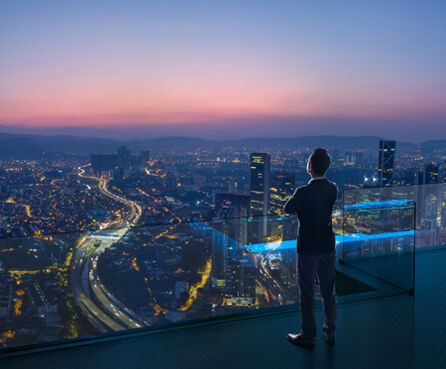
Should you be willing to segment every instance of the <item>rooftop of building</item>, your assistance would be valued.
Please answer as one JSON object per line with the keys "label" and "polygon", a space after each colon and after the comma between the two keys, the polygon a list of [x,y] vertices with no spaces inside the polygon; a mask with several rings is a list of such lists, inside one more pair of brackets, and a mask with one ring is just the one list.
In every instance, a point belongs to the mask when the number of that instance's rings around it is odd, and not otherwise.
{"label": "rooftop of building", "polygon": [[[446,277],[446,249],[416,252],[415,296],[404,295],[340,304],[336,344],[332,347],[326,345],[319,331],[315,350],[309,351],[292,345],[286,341],[286,333],[298,331],[298,311],[249,317],[181,326],[177,328],[138,333],[114,338],[97,339],[95,343],[83,345],[70,345],[48,350],[2,358],[0,362],[7,369],[39,368],[128,369],[151,368],[306,368],[374,368],[426,368],[433,369],[445,367],[443,346],[446,341],[446,321],[442,313],[446,310],[446,288],[444,284]],[[322,325],[322,312],[318,309],[317,316],[318,326]]]}

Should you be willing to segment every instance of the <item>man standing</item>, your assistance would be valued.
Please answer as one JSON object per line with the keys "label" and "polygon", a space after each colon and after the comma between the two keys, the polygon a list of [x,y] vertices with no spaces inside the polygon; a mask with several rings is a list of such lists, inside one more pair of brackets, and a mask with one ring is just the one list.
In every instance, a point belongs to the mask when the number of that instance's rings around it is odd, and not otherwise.
{"label": "man standing", "polygon": [[320,291],[323,299],[325,323],[323,327],[323,334],[326,341],[332,346],[335,341],[336,305],[335,282],[336,261],[335,238],[332,226],[332,210],[337,197],[337,187],[324,176],[331,163],[331,159],[326,149],[316,148],[307,161],[307,172],[311,175],[311,179],[307,185],[297,188],[292,196],[284,206],[284,212],[297,215],[299,222],[297,242],[297,268],[301,317],[301,332],[296,334],[289,333],[287,339],[292,343],[310,349],[315,345],[316,330],[314,312],[314,299],[315,280],[317,274],[320,284]]}

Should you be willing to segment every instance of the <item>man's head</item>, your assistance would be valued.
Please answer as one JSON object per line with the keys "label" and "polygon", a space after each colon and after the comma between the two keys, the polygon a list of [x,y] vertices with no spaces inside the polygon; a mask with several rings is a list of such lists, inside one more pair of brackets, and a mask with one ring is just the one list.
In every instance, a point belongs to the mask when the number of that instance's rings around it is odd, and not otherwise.
{"label": "man's head", "polygon": [[322,148],[316,148],[310,156],[307,161],[307,172],[313,177],[319,177],[324,176],[326,172],[330,166],[331,162],[331,158],[326,149]]}

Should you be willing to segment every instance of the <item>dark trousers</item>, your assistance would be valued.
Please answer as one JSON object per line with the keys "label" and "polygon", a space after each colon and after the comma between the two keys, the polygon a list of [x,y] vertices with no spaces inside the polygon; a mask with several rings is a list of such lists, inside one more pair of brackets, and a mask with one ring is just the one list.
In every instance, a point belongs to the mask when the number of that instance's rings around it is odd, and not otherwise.
{"label": "dark trousers", "polygon": [[334,333],[335,329],[337,312],[335,287],[336,263],[336,252],[326,254],[317,254],[313,255],[303,254],[298,254],[297,271],[298,276],[299,298],[301,317],[301,333],[310,340],[314,340],[316,333],[316,329],[314,312],[315,298],[315,279],[317,274],[320,284],[320,290],[323,300],[325,322],[323,329],[330,333]]}

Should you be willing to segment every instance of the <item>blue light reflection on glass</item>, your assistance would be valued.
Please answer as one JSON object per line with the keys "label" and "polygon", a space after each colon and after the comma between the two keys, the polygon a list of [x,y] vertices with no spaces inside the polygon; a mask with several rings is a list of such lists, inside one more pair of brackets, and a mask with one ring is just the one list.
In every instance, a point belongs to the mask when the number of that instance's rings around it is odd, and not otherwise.
{"label": "blue light reflection on glass", "polygon": [[[247,248],[253,252],[263,252],[296,248],[296,240],[289,240],[264,243],[242,245],[234,240],[231,239],[219,231],[207,224],[202,222],[195,222],[190,224],[196,229],[210,231],[228,240],[231,240],[233,243]],[[359,242],[379,239],[394,238],[413,237],[415,230],[408,230],[406,231],[402,231],[373,234],[368,234],[358,233],[343,235],[335,235],[337,248],[346,243]]]}

